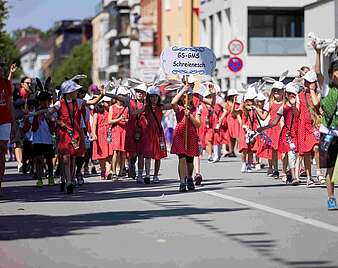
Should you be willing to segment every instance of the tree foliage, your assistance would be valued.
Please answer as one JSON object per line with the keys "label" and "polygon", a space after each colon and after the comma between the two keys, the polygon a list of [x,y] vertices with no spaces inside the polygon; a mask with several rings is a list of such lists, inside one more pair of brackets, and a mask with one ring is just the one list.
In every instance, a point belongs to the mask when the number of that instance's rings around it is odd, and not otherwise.
{"label": "tree foliage", "polygon": [[88,43],[86,43],[81,45],[74,47],[70,55],[66,58],[63,61],[59,66],[55,67],[52,71],[52,79],[54,85],[60,85],[64,81],[66,77],[71,78],[78,74],[83,74],[87,75],[87,79],[81,80],[81,86],[88,87],[92,82],[90,78],[91,77],[92,55],[91,45]]}
{"label": "tree foliage", "polygon": [[19,64],[18,60],[19,58],[19,53],[16,48],[15,44],[13,40],[10,36],[4,29],[8,15],[8,10],[7,1],[5,0],[0,0],[0,57],[6,64],[5,72],[8,73],[8,70],[10,66],[10,64],[16,62],[18,66]]}

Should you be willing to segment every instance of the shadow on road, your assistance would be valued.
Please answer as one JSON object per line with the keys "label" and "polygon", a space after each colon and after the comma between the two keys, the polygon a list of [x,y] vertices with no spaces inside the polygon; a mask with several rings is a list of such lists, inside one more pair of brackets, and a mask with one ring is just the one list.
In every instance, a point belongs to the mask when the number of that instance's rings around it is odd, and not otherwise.
{"label": "shadow on road", "polygon": [[206,209],[189,207],[179,207],[170,209],[158,210],[122,211],[118,212],[110,212],[62,216],[30,215],[14,215],[0,216],[0,240],[11,240],[36,238],[55,237],[70,235],[82,235],[79,231],[93,227],[102,226],[109,226],[113,227],[117,225],[136,223],[157,218],[165,218],[196,215],[203,215],[213,213],[223,213],[247,210],[247,208],[233,208],[229,209],[223,208]]}

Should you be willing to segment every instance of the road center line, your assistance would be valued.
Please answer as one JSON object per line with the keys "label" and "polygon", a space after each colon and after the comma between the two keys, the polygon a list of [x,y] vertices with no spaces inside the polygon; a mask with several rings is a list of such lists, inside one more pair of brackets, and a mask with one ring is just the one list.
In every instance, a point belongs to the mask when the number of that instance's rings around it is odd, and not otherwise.
{"label": "road center line", "polygon": [[338,227],[330,224],[313,219],[304,217],[299,215],[278,209],[267,206],[250,201],[224,194],[221,194],[214,191],[203,191],[203,193],[217,197],[247,206],[254,208],[277,215],[297,221],[305,224],[310,225],[333,232],[338,233]]}

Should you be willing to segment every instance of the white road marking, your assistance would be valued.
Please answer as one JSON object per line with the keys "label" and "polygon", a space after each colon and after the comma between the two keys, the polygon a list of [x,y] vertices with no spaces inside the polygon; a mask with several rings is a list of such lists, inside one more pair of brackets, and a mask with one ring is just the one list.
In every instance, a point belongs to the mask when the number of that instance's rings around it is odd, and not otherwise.
{"label": "white road marking", "polygon": [[305,224],[310,225],[333,232],[338,233],[338,227],[324,222],[309,218],[304,217],[296,214],[285,211],[260,204],[250,201],[224,194],[221,194],[214,191],[204,191],[204,193],[227,200],[247,206],[254,208],[277,215],[297,221]]}

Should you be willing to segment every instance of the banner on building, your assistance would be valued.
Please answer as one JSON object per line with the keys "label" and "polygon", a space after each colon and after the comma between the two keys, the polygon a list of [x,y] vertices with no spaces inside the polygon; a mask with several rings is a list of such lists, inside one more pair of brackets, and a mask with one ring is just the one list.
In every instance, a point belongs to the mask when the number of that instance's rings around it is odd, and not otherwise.
{"label": "banner on building", "polygon": [[165,73],[169,74],[178,75],[211,75],[216,65],[216,58],[213,52],[209,48],[205,47],[179,47],[175,46],[173,47],[169,47],[162,51],[160,59],[161,63],[161,66]]}

